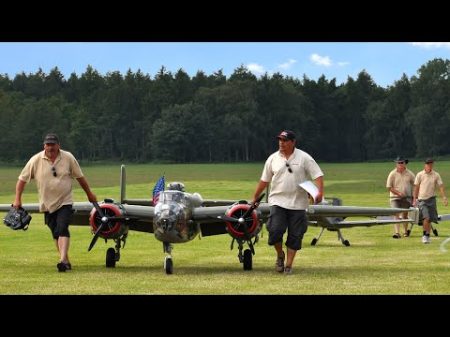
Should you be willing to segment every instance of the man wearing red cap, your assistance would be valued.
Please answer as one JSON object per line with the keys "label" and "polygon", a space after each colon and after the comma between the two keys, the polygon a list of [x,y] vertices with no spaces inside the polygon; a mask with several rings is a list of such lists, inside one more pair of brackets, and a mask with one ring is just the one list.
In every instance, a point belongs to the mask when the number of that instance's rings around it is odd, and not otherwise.
{"label": "man wearing red cap", "polygon": [[[268,245],[273,245],[277,253],[276,270],[291,275],[293,262],[297,251],[301,249],[301,245],[304,234],[307,230],[307,220],[306,211],[309,201],[307,192],[298,186],[302,182],[311,179],[315,181],[319,191],[315,201],[317,203],[321,202],[323,197],[323,173],[313,158],[307,153],[296,148],[296,137],[294,131],[284,130],[277,136],[278,140],[279,150],[271,155],[267,159],[259,182],[254,193],[253,202],[257,199],[270,182],[271,186],[269,196],[270,214],[267,226],[269,234]],[[287,255],[283,249],[283,236],[286,230],[288,234],[286,239]]]}

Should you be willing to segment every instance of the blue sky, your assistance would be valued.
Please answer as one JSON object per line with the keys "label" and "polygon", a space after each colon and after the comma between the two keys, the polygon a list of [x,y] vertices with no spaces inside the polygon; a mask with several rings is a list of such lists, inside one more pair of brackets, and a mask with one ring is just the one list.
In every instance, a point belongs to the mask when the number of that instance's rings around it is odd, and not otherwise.
{"label": "blue sky", "polygon": [[410,77],[417,74],[417,70],[428,61],[434,58],[450,59],[450,43],[346,42],[126,42],[0,42],[0,74],[7,74],[12,79],[18,72],[34,73],[41,67],[46,74],[56,65],[67,79],[73,71],[80,76],[90,64],[103,75],[111,71],[120,71],[123,75],[129,68],[134,72],[139,69],[153,78],[156,72],[163,66],[173,73],[181,68],[193,77],[199,69],[209,75],[220,69],[228,77],[239,65],[244,65],[257,76],[267,72],[271,74],[276,72],[302,79],[304,74],[309,78],[315,80],[323,74],[329,80],[336,78],[338,84],[346,81],[349,76],[355,78],[364,68],[378,85],[385,87],[400,79],[403,73]]}

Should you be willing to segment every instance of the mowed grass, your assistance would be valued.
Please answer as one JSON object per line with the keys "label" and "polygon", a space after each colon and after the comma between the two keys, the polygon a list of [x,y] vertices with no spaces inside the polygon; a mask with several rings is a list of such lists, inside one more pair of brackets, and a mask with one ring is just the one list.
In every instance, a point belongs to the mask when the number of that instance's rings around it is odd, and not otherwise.
{"label": "mowed grass", "polygon": [[[35,213],[29,231],[14,231],[0,225],[0,294],[446,294],[450,293],[450,253],[439,250],[440,243],[450,235],[448,221],[435,226],[439,231],[439,237],[433,237],[430,245],[421,244],[421,229],[414,225],[412,237],[392,240],[392,225],[348,229],[343,231],[344,237],[350,241],[351,247],[344,247],[337,239],[336,232],[325,232],[317,246],[310,246],[311,239],[318,234],[319,228],[309,227],[303,242],[303,249],[298,253],[292,276],[280,275],[274,271],[275,250],[267,245],[267,232],[263,229],[263,236],[257,244],[252,271],[244,271],[237,258],[237,249],[230,250],[231,237],[227,235],[197,238],[188,243],[173,245],[174,275],[164,274],[162,244],[149,233],[130,232],[125,248],[121,250],[121,259],[113,269],[105,268],[105,253],[107,248],[113,246],[113,242],[99,239],[93,251],[86,252],[92,236],[88,227],[71,226],[72,238],[70,252],[73,270],[65,273],[57,273],[58,255],[48,229],[43,223],[43,216]],[[149,197],[156,180],[165,172],[166,181],[183,181],[190,192],[200,192],[205,199],[250,199],[261,173],[263,163],[245,164],[127,165],[127,193],[130,198]],[[325,177],[325,195],[343,198],[345,205],[389,207],[385,185],[387,174],[395,166],[390,163],[321,164]],[[83,166],[83,170],[98,198],[119,198],[119,181],[120,165]],[[0,168],[0,203],[11,203],[14,197],[14,187],[21,168]],[[450,162],[436,162],[435,167],[446,183],[450,181]],[[37,202],[37,197],[33,183],[27,186],[23,202]],[[86,201],[84,193],[75,182],[74,197],[76,201]],[[421,163],[411,163],[407,166],[416,173],[424,167]],[[450,209],[445,207],[438,199],[439,214],[450,213]]]}

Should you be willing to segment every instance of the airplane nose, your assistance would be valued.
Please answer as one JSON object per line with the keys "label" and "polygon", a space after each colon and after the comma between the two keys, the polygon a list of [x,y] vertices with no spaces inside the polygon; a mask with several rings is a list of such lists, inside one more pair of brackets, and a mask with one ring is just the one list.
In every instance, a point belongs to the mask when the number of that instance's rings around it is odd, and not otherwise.
{"label": "airplane nose", "polygon": [[173,221],[169,220],[171,219],[164,218],[162,218],[157,221],[158,228],[160,228],[165,232],[171,231],[173,227]]}

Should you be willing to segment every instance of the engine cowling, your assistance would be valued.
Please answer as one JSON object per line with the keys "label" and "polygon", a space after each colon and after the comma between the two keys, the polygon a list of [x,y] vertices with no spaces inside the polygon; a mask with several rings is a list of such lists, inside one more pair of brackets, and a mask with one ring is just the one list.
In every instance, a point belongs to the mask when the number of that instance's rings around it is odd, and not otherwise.
{"label": "engine cowling", "polygon": [[[102,229],[99,233],[99,236],[105,239],[114,239],[119,238],[123,235],[128,232],[128,227],[123,222],[117,221],[110,219],[106,225]],[[104,203],[99,205],[102,211],[106,217],[119,217],[123,216],[124,212],[118,205],[110,203]],[[95,208],[90,212],[89,222],[91,227],[92,233],[95,233],[101,224],[101,218],[96,209]]]}
{"label": "engine cowling", "polygon": [[[253,210],[251,214],[245,218],[243,222],[235,222],[225,221],[227,230],[230,235],[234,238],[239,239],[250,239],[257,235],[261,228],[258,215],[257,210]],[[232,205],[225,213],[228,217],[239,219],[244,216],[251,206],[245,202],[243,203],[240,202]],[[246,226],[246,232],[243,226]]]}

